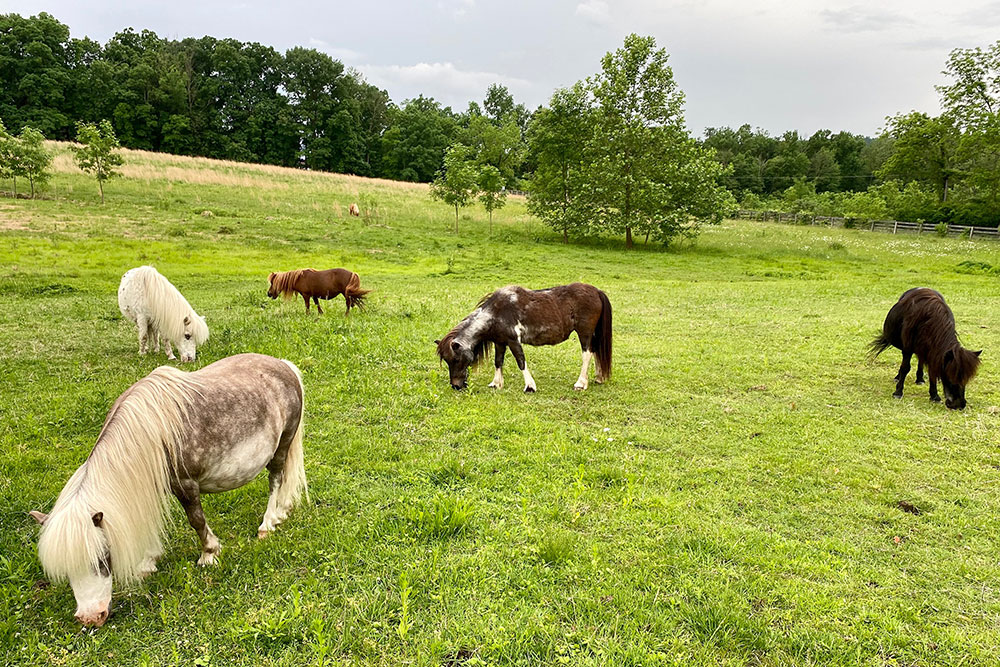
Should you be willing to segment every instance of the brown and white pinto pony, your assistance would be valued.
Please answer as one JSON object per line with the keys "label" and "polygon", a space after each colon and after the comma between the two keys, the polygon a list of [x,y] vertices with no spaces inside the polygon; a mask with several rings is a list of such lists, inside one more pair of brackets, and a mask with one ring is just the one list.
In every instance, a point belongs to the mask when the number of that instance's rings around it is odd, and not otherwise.
{"label": "brown and white pinto pony", "polygon": [[573,389],[582,390],[588,388],[588,377],[591,358],[596,357],[596,382],[601,383],[610,378],[612,355],[612,311],[610,301],[604,292],[591,285],[579,283],[539,290],[528,290],[518,286],[506,286],[483,298],[476,309],[436,343],[439,357],[448,364],[451,387],[457,391],[466,387],[469,367],[477,364],[495,346],[495,376],[489,387],[503,388],[502,366],[508,346],[525,378],[524,392],[536,392],[536,384],[527,366],[522,345],[553,345],[566,341],[572,332],[577,332],[582,351],[582,369]]}
{"label": "brown and white pinto pony", "polygon": [[310,310],[310,297],[315,304],[319,313],[323,313],[319,303],[319,299],[329,300],[343,293],[346,303],[345,315],[349,314],[351,307],[363,308],[364,298],[371,290],[360,289],[360,278],[358,274],[348,270],[340,268],[319,271],[309,268],[277,273],[269,273],[269,283],[268,296],[274,300],[280,295],[291,299],[296,292],[303,297],[307,314]]}
{"label": "brown and white pinto pony", "polygon": [[76,619],[85,625],[101,626],[111,613],[112,584],[126,584],[155,572],[169,513],[169,495],[176,496],[202,543],[199,565],[214,564],[221,550],[220,542],[205,521],[200,495],[234,489],[250,483],[264,467],[268,470],[270,494],[257,537],[263,538],[277,527],[307,489],[303,453],[304,391],[299,370],[290,362],[259,354],[243,354],[225,358],[190,374],[164,365],[129,387],[112,405],[92,452],[65,485],[50,513],[30,512],[42,526],[37,550],[44,570],[52,581],[68,580],[77,601]]}
{"label": "brown and white pinto pony", "polygon": [[941,379],[947,408],[961,410],[966,406],[965,387],[975,376],[979,366],[981,350],[974,352],[962,347],[957,337],[954,316],[941,294],[929,288],[914,288],[905,292],[887,314],[881,335],[870,343],[870,354],[873,359],[890,346],[902,350],[902,362],[896,380],[895,398],[902,398],[904,382],[910,368],[912,354],[917,354],[918,362],[916,384],[923,384],[923,369],[927,367],[930,384],[930,400],[937,403],[941,400],[937,390],[937,379]]}
{"label": "brown and white pinto pony", "polygon": [[349,207],[349,213],[351,216],[358,217],[360,216],[360,209],[357,203],[352,203]]}

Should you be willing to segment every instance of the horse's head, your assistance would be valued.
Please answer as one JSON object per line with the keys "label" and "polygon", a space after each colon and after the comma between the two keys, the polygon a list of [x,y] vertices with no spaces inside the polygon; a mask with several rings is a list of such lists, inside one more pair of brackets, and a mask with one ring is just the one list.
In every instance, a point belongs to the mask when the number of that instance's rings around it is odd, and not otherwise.
{"label": "horse's head", "polygon": [[947,408],[961,410],[966,407],[965,388],[977,372],[980,361],[981,350],[974,352],[961,347],[946,352],[943,361],[942,384],[945,397],[945,404]]}
{"label": "horse's head", "polygon": [[[77,603],[75,615],[76,620],[86,626],[100,627],[105,623],[111,613],[112,578],[110,550],[103,526],[103,513],[99,512],[84,517],[60,516],[55,521],[64,525],[50,525],[50,516],[39,511],[33,511],[29,514],[42,525],[42,536],[39,543],[39,555],[47,572],[52,572],[56,579],[68,579]],[[71,533],[73,540],[65,539]]]}
{"label": "horse's head", "polygon": [[204,318],[193,313],[184,317],[183,323],[184,327],[182,337],[177,343],[181,363],[193,362],[196,357],[196,350],[197,346],[202,344],[208,339],[208,329]]}
{"label": "horse's head", "polygon": [[275,299],[279,296],[280,292],[276,288],[274,281],[277,274],[275,272],[271,272],[268,277],[269,285],[268,291],[267,293],[269,298]]}
{"label": "horse's head", "polygon": [[476,361],[474,349],[447,335],[445,339],[436,341],[439,357],[448,364],[451,387],[456,390],[464,389],[467,385],[468,371],[470,366]]}

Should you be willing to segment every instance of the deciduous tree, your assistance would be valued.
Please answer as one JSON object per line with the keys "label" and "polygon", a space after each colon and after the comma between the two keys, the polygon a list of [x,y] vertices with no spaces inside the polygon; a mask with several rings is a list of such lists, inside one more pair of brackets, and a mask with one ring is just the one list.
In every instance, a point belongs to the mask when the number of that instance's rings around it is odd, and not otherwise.
{"label": "deciduous tree", "polygon": [[77,141],[81,144],[73,147],[76,161],[81,170],[94,176],[98,182],[102,205],[104,201],[103,183],[118,174],[115,169],[123,163],[123,159],[118,149],[119,143],[110,122],[105,119],[96,125],[92,123],[78,123]]}

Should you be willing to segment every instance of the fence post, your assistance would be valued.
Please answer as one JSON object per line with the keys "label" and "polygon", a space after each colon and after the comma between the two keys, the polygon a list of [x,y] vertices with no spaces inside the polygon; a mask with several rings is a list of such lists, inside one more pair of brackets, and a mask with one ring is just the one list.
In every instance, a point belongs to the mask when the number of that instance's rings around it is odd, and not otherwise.
{"label": "fence post", "polygon": [[893,235],[897,233],[898,221],[894,221],[893,231]]}
{"label": "fence post", "polygon": [[970,226],[969,231],[969,239],[972,240],[974,232],[975,227],[974,226]]}
{"label": "fence post", "polygon": [[870,231],[874,231],[875,222],[873,219],[871,222]]}
{"label": "fence post", "polygon": [[918,235],[920,235],[922,231],[923,225],[924,224],[923,222],[919,222],[917,231]]}

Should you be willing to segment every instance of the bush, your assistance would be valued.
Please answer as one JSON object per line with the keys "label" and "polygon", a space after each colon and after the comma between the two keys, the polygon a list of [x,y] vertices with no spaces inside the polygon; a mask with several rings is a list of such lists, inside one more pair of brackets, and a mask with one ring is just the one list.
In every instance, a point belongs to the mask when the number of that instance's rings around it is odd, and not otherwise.
{"label": "bush", "polygon": [[940,237],[946,237],[948,233],[948,224],[944,222],[941,222],[935,225],[935,233]]}

